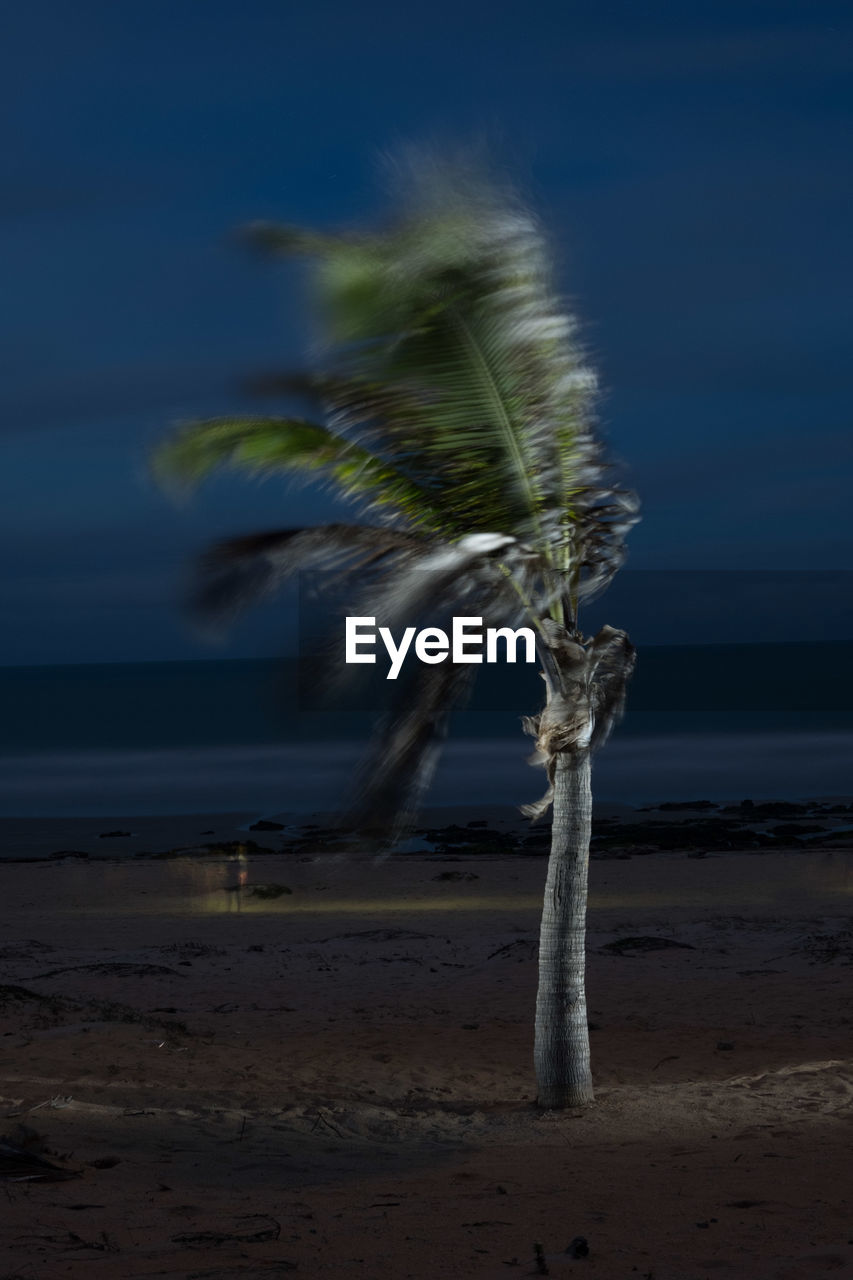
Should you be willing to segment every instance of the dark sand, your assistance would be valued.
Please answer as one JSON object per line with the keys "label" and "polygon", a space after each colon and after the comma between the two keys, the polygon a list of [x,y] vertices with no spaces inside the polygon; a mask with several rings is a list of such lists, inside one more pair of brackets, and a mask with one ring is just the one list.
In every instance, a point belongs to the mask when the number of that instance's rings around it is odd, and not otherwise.
{"label": "dark sand", "polygon": [[[589,948],[589,1004],[598,1101],[585,1114],[540,1114],[533,1105],[531,1050],[538,917],[545,859],[485,852],[371,859],[344,857],[300,838],[286,855],[117,859],[119,841],[131,852],[245,837],[278,849],[281,834],[244,831],[249,816],[6,824],[6,852],[27,858],[69,848],[91,857],[0,864],[2,983],[0,990],[0,1130],[21,1141],[20,1124],[37,1132],[51,1161],[80,1176],[57,1182],[0,1182],[0,1276],[60,1278],[307,1276],[492,1278],[535,1274],[534,1245],[541,1242],[551,1276],[582,1275],[608,1280],[785,1279],[851,1273],[853,1229],[849,1161],[853,1059],[850,1002],[853,957],[851,853],[829,841],[784,851],[624,854],[593,861]],[[686,945],[647,950],[609,945],[637,936]],[[577,1235],[588,1239],[589,1256],[575,1260],[563,1251]],[[97,832],[116,828],[139,834],[100,840]]]}

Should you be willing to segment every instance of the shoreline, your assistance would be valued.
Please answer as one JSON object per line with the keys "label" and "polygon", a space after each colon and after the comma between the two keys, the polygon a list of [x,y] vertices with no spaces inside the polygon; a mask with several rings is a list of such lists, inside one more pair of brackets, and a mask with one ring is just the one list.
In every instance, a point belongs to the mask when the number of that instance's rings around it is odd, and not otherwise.
{"label": "shoreline", "polygon": [[[229,856],[242,843],[253,856],[339,852],[359,847],[359,836],[337,825],[335,812],[262,811],[248,809],[160,815],[123,813],[80,816],[0,816],[0,864],[75,859],[97,862],[142,858]],[[853,848],[853,796],[823,795],[795,800],[749,799],[733,806],[705,799],[686,801],[671,800],[639,807],[603,802],[594,804],[593,859],[616,849],[619,856],[634,856],[680,846],[707,853],[740,848],[745,852],[778,849]],[[448,851],[469,856],[475,852],[536,857],[547,852],[550,821],[531,824],[513,805],[464,805],[425,806],[409,839],[392,849],[392,857]]]}

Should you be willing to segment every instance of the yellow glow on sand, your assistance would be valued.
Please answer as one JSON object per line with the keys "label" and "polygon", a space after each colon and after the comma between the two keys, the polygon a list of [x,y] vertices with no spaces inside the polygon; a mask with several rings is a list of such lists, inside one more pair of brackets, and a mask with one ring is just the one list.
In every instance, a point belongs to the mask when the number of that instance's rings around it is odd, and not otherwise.
{"label": "yellow glow on sand", "polygon": [[76,906],[64,909],[70,914],[112,915],[252,915],[323,915],[327,914],[364,915],[463,911],[468,912],[541,910],[542,896],[524,895],[474,899],[450,898],[420,899],[409,897],[392,898],[336,899],[323,894],[311,898],[301,895],[287,895],[275,900],[262,900],[221,893],[172,898],[161,895],[149,903],[142,901]]}
{"label": "yellow glow on sand", "polygon": [[[517,890],[506,884],[510,869],[491,865],[489,874],[504,881],[485,892],[483,883],[457,886],[421,884],[403,889],[394,865],[366,863],[360,868],[336,860],[314,863],[311,869],[249,859],[244,853],[224,859],[199,861],[181,858],[162,863],[132,861],[99,866],[80,864],[50,869],[52,877],[62,876],[59,913],[77,915],[211,917],[236,915],[284,917],[469,914],[540,913],[545,866],[511,868],[513,880],[524,877]],[[762,859],[726,860],[718,876],[705,862],[680,860],[657,866],[655,876],[645,876],[637,865],[592,865],[589,911],[677,911],[681,909],[772,909],[792,903],[846,902],[853,891],[853,860],[847,852],[819,862],[796,854],[774,860],[772,868]],[[327,878],[328,885],[311,881]]]}

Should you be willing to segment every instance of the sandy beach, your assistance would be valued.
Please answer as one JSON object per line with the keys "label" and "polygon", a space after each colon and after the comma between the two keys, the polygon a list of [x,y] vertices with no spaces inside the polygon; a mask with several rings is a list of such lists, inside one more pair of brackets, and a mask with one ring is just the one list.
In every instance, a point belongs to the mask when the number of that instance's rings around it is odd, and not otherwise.
{"label": "sandy beach", "polygon": [[[796,1279],[851,1271],[853,1255],[849,1162],[853,1056],[850,1007],[852,858],[841,804],[823,803],[799,821],[819,830],[753,843],[785,814],[739,826],[746,847],[716,848],[736,820],[699,813],[613,814],[600,827],[591,872],[589,1011],[598,1101],[583,1114],[537,1112],[531,1062],[538,916],[546,865],[540,846],[511,816],[443,814],[425,849],[381,861],[349,851],[319,826],[247,831],[252,814],[5,822],[1,865],[0,1110],[8,1143],[55,1166],[47,1181],[3,1180],[0,1274],[10,1277],[257,1277],[274,1275],[432,1278],[590,1275],[606,1280]],[[674,845],[651,850],[636,839],[641,822]]]}

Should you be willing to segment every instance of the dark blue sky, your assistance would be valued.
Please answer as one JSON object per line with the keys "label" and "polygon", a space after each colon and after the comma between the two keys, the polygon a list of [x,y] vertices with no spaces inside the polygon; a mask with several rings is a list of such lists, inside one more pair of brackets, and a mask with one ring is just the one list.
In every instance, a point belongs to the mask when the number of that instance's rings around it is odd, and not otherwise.
{"label": "dark blue sky", "polygon": [[[603,427],[644,500],[644,519],[631,538],[634,568],[841,569],[853,567],[853,451],[850,446],[853,45],[848,3],[716,0],[712,3],[447,2],[417,6],[373,0],[295,5],[284,0],[34,3],[7,12],[2,62],[5,179],[1,208],[3,289],[0,424],[5,624],[0,633],[0,662],[135,660],[275,652],[285,614],[273,611],[240,628],[230,648],[212,653],[189,631],[176,606],[182,565],[208,540],[228,533],[323,520],[336,508],[322,493],[225,477],[210,483],[188,507],[177,509],[145,478],[145,454],[173,420],[251,405],[237,389],[246,372],[300,363],[304,330],[297,278],[246,257],[228,238],[233,227],[256,216],[330,225],[370,219],[384,203],[376,154],[405,142],[483,140],[522,182],[553,232],[564,287],[579,308],[605,387]],[[772,605],[766,605],[767,635],[807,638]]]}

